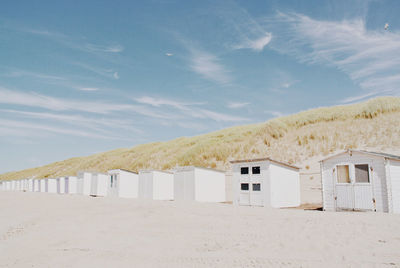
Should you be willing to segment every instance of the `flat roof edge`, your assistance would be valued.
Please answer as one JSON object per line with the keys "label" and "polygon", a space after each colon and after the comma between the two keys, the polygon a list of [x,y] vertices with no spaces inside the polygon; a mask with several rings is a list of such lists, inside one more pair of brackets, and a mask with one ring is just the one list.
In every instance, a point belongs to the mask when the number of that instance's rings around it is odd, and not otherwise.
{"label": "flat roof edge", "polygon": [[254,158],[256,159],[252,159],[236,160],[230,161],[231,164],[242,163],[259,162],[264,161],[268,161],[272,162],[288,167],[300,170],[301,168],[298,167],[285,162],[279,161],[269,158]]}

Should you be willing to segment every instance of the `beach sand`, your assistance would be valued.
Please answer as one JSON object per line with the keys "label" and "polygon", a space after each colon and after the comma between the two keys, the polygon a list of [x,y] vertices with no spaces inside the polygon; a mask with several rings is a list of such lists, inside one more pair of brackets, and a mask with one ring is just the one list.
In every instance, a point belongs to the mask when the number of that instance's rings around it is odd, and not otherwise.
{"label": "beach sand", "polygon": [[235,207],[229,204],[208,204],[204,203],[91,197],[74,195],[60,195],[44,193],[16,192],[0,192],[0,267],[400,267],[400,215],[366,212],[337,212],[305,211],[298,209],[272,209],[257,207]]}

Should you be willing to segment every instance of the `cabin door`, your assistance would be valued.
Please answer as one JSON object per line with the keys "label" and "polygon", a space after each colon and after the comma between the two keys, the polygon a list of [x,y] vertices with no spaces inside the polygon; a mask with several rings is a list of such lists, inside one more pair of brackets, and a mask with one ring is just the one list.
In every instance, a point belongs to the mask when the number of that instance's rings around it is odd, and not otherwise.
{"label": "cabin door", "polygon": [[253,180],[251,185],[250,194],[250,204],[253,206],[263,206],[263,201],[262,197],[261,190],[262,185],[260,180],[259,179],[257,180]]}
{"label": "cabin door", "polygon": [[248,180],[242,180],[240,181],[239,190],[239,205],[251,205],[250,200],[250,181]]}
{"label": "cabin door", "polygon": [[356,164],[352,165],[340,165],[336,166],[336,182],[335,186],[336,196],[336,209],[353,210],[373,210],[375,206],[374,201],[373,192],[371,179],[370,166],[369,164]]}

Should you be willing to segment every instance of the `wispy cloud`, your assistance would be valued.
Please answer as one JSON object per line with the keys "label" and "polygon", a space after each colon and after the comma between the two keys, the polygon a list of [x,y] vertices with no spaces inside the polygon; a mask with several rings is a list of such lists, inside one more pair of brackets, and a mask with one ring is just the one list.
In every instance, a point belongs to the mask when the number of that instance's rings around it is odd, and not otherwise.
{"label": "wispy cloud", "polygon": [[231,109],[235,109],[242,108],[249,105],[251,103],[247,102],[231,102],[227,104],[227,107]]}
{"label": "wispy cloud", "polygon": [[95,54],[102,53],[119,53],[125,50],[123,46],[115,43],[110,45],[104,45],[98,44],[88,43],[80,38],[73,37],[66,34],[53,31],[50,31],[46,29],[36,29],[25,27],[16,27],[15,30],[16,30],[30,34],[40,36],[51,40],[71,49],[75,49]]}
{"label": "wispy cloud", "polygon": [[112,69],[106,69],[94,66],[80,62],[73,62],[72,64],[77,66],[83,69],[87,70],[96,74],[104,77],[118,80],[120,78],[118,72],[116,72]]}
{"label": "wispy cloud", "polygon": [[155,118],[171,119],[171,115],[154,111],[153,111],[143,106],[135,105],[131,104],[99,101],[85,101],[70,99],[63,99],[30,92],[30,93],[15,91],[0,87],[0,103],[18,105],[28,107],[33,107],[56,111],[78,111],[97,114],[108,114],[114,112],[131,112]]}
{"label": "wispy cloud", "polygon": [[117,45],[104,46],[91,44],[86,44],[87,51],[88,50],[94,52],[100,52],[117,53],[122,52],[124,49],[124,47],[120,45],[117,44]]}
{"label": "wispy cloud", "polygon": [[233,44],[229,45],[231,49],[251,49],[258,52],[262,51],[271,41],[273,36],[271,32],[266,30],[264,26],[260,24],[259,20],[247,12],[247,10],[243,8],[233,1],[224,1],[222,6],[220,8],[216,8],[215,11],[220,19],[222,20],[225,28],[225,34],[230,34]]}
{"label": "wispy cloud", "polygon": [[185,111],[190,110],[190,106],[197,105],[201,105],[205,103],[183,102],[177,101],[169,99],[163,98],[156,98],[148,96],[144,96],[139,98],[135,98],[134,100],[139,103],[146,104],[156,107],[165,106],[170,106],[175,108],[181,110]]}
{"label": "wispy cloud", "polygon": [[190,66],[193,71],[199,74],[204,78],[211,81],[221,84],[226,84],[230,83],[233,79],[230,74],[230,73],[225,66],[221,64],[220,59],[215,55],[205,51],[193,48],[190,48]]}
{"label": "wispy cloud", "polygon": [[207,109],[197,107],[197,106],[206,104],[205,103],[185,102],[162,98],[155,98],[147,96],[142,96],[144,97],[134,99],[137,102],[150,105],[154,107],[168,106],[176,109],[180,112],[179,117],[186,118],[207,119],[218,122],[233,122],[248,121],[249,119],[243,117],[221,113],[217,112]]}
{"label": "wispy cloud", "polygon": [[110,133],[109,128],[116,129],[123,129],[131,131],[138,133],[143,133],[140,129],[133,127],[134,123],[132,121],[123,119],[118,119],[107,117],[90,117],[81,115],[73,114],[60,114],[52,112],[37,112],[23,111],[8,109],[0,109],[0,113],[7,113],[11,115],[20,117],[25,118],[29,118],[49,120],[66,124],[70,124],[80,126],[81,129],[87,129],[87,128],[106,133]]}
{"label": "wispy cloud", "polygon": [[90,87],[78,87],[77,89],[84,91],[98,91],[99,89],[98,88]]}
{"label": "wispy cloud", "polygon": [[285,114],[279,111],[269,110],[265,110],[264,113],[269,114],[275,117],[280,117],[285,115]]}
{"label": "wispy cloud", "polygon": [[287,74],[283,74],[281,78],[285,81],[278,84],[278,86],[271,88],[270,91],[277,93],[282,93],[280,94],[287,93],[287,89],[291,88],[293,85],[299,82],[299,80],[293,80],[289,78],[285,78],[283,77],[288,76]]}
{"label": "wispy cloud", "polygon": [[202,118],[206,118],[219,122],[242,122],[249,121],[249,119],[244,117],[226,114],[221,113],[209,110],[204,109],[200,109],[196,111],[195,117]]}
{"label": "wispy cloud", "polygon": [[246,48],[251,49],[257,51],[261,51],[263,50],[265,46],[269,44],[272,38],[272,34],[267,32],[266,31],[265,35],[257,39],[248,39],[247,37],[242,40],[240,44],[232,46],[234,47],[232,48],[239,49],[244,49]]}
{"label": "wispy cloud", "polygon": [[[284,29],[281,32],[281,39],[276,42],[273,47],[280,52],[290,54],[296,57],[299,61],[311,64],[321,64],[333,66],[345,73],[367,93],[354,97],[357,100],[364,96],[365,98],[373,95],[390,94],[400,94],[400,90],[399,86],[400,78],[398,74],[400,71],[400,33],[381,30],[367,30],[364,19],[359,19],[336,21],[325,21],[313,19],[307,16],[295,13],[287,14],[279,13],[277,19]],[[353,98],[347,98],[342,101],[347,102],[354,100]]]}
{"label": "wispy cloud", "polygon": [[[11,129],[14,133],[18,133],[18,129],[22,129],[39,130],[49,132],[66,135],[70,135],[84,137],[98,138],[109,139],[113,137],[106,136],[91,132],[81,131],[83,130],[65,128],[52,126],[50,125],[34,123],[27,122],[16,120],[12,120],[0,119],[0,125],[5,126],[9,129]],[[4,135],[8,135],[11,133],[7,133]]]}
{"label": "wispy cloud", "polygon": [[25,70],[17,69],[10,69],[4,73],[3,76],[8,77],[13,77],[17,78],[24,77],[30,77],[35,79],[46,80],[55,80],[59,81],[61,80],[63,81],[68,80],[64,77],[58,76],[35,72]]}

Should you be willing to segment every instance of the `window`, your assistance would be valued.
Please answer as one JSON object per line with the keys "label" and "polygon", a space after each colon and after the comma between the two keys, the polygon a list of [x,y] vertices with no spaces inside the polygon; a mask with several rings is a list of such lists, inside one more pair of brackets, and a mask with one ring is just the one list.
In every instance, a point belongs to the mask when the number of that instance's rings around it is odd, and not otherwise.
{"label": "window", "polygon": [[247,183],[241,183],[241,190],[244,191],[248,191],[249,189],[249,184]]}
{"label": "window", "polygon": [[260,166],[254,166],[256,167],[252,167],[252,174],[260,174]]}
{"label": "window", "polygon": [[261,184],[259,183],[255,183],[253,184],[252,185],[252,190],[255,191],[261,191]]}
{"label": "window", "polygon": [[247,167],[242,167],[241,170],[241,174],[249,174],[249,168]]}
{"label": "window", "polygon": [[113,182],[114,176],[112,175],[109,177],[111,178],[110,185],[111,189],[113,186]]}
{"label": "window", "polygon": [[337,168],[337,182],[340,183],[350,183],[349,165],[338,165]]}
{"label": "window", "polygon": [[355,182],[358,183],[368,183],[370,182],[369,177],[369,173],[368,168],[369,168],[368,164],[357,164],[359,165],[355,165]]}

